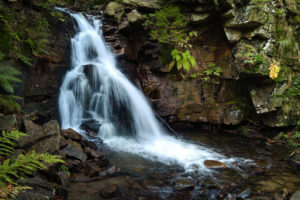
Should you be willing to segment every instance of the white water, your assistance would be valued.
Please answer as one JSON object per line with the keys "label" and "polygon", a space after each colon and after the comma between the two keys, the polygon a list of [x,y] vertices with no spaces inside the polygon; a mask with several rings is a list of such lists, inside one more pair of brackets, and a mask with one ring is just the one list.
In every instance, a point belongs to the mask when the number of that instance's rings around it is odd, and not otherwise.
{"label": "white water", "polygon": [[77,24],[76,28],[77,34],[71,39],[72,49],[72,64],[71,69],[66,75],[60,90],[59,103],[59,107],[63,129],[72,128],[76,130],[81,131],[80,125],[92,120],[92,123],[100,126],[98,133],[105,143],[113,149],[117,151],[122,151],[140,155],[146,158],[168,164],[178,164],[188,171],[197,168],[201,171],[207,171],[207,168],[203,165],[204,160],[217,160],[225,162],[230,162],[231,160],[207,147],[182,141],[171,136],[162,128],[155,117],[153,112],[142,92],[137,89],[118,69],[116,65],[116,61],[109,47],[105,45],[102,35],[100,20],[91,17],[91,25],[82,14],[69,14],[76,20]]}

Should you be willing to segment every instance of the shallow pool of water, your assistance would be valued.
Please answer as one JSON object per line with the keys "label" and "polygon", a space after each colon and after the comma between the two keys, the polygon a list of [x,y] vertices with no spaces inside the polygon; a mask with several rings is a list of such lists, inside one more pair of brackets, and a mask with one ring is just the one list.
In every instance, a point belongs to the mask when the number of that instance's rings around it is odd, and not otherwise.
{"label": "shallow pool of water", "polygon": [[205,133],[197,131],[177,131],[182,135],[184,140],[191,141],[195,144],[204,145],[218,153],[222,154],[228,158],[236,158],[226,164],[228,168],[222,169],[214,169],[201,173],[202,171],[195,166],[195,170],[188,172],[178,164],[174,163],[166,163],[150,160],[138,155],[123,152],[119,152],[111,150],[108,157],[112,165],[118,165],[131,179],[131,185],[128,189],[131,193],[141,197],[141,199],[193,199],[234,199],[238,196],[253,199],[271,199],[275,196],[283,197],[287,197],[293,192],[300,189],[300,170],[295,166],[290,165],[283,156],[279,155],[277,147],[270,147],[259,141],[224,133],[220,134]]}

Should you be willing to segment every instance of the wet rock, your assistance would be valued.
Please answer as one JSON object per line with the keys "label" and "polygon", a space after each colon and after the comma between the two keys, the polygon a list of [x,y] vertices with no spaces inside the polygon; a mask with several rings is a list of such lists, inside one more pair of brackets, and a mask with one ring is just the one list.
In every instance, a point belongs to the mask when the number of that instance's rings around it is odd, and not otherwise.
{"label": "wet rock", "polygon": [[178,179],[174,182],[175,186],[175,189],[180,191],[185,190],[190,190],[194,189],[194,184],[192,180],[188,179]]}
{"label": "wet rock", "polygon": [[100,176],[113,176],[118,175],[121,171],[121,169],[120,168],[116,166],[112,166],[112,167],[105,171],[99,173]]}
{"label": "wet rock", "polygon": [[68,156],[71,157],[78,159],[82,161],[86,161],[87,157],[87,156],[83,151],[81,147],[79,145],[81,144],[76,145],[74,143],[72,144],[69,143],[66,147],[61,150]]}
{"label": "wet rock", "polygon": [[112,185],[109,185],[105,187],[99,191],[101,197],[106,198],[111,198],[116,196],[118,191],[118,186],[114,184],[110,184]]}
{"label": "wet rock", "polygon": [[300,198],[300,190],[297,190],[297,191],[293,193],[290,199],[291,200],[299,200]]}
{"label": "wet rock", "polygon": [[65,130],[61,129],[60,131],[62,135],[63,136],[70,139],[78,141],[81,141],[83,137],[77,132],[71,128],[67,128],[69,129],[63,129]]}
{"label": "wet rock", "polygon": [[221,169],[222,168],[226,168],[226,164],[218,161],[212,160],[205,160],[204,163],[206,167],[211,168]]}
{"label": "wet rock", "polygon": [[85,163],[84,172],[86,175],[91,176],[99,174],[99,172],[102,170],[98,167],[100,166],[97,164],[98,163],[92,160],[91,160],[89,161],[88,161]]}
{"label": "wet rock", "polygon": [[238,195],[239,198],[245,199],[249,197],[250,197],[252,192],[250,188],[248,188],[239,194]]}
{"label": "wet rock", "polygon": [[109,164],[109,160],[105,157],[103,156],[99,158],[94,159],[96,160],[94,161],[97,162],[98,166],[101,167],[105,167]]}
{"label": "wet rock", "polygon": [[60,149],[66,146],[67,145],[67,141],[64,137],[60,137],[60,139],[59,143]]}
{"label": "wet rock", "polygon": [[71,169],[75,167],[79,167],[80,163],[80,161],[78,160],[71,159],[67,159],[65,162],[66,166],[70,169]]}
{"label": "wet rock", "polygon": [[98,149],[97,145],[102,144],[103,141],[99,138],[100,139],[96,139],[98,140],[93,142],[92,141],[88,141],[88,140],[84,138],[80,141],[80,143],[84,149],[85,148],[87,147],[92,149],[96,151],[98,150]]}
{"label": "wet rock", "polygon": [[6,115],[8,116],[0,117],[0,130],[12,130],[16,122],[16,118],[15,115]]}
{"label": "wet rock", "polygon": [[69,173],[67,171],[61,171],[57,173],[58,176],[62,185],[64,186],[62,187],[66,187],[70,184],[70,180]]}
{"label": "wet rock", "polygon": [[44,153],[46,152],[53,153],[59,149],[60,139],[60,135],[58,122],[55,120],[50,121],[41,126],[36,124],[31,121],[27,120],[24,120],[25,129],[28,136],[23,137],[22,140],[19,140],[18,143],[19,146],[29,151],[35,150],[38,153]]}

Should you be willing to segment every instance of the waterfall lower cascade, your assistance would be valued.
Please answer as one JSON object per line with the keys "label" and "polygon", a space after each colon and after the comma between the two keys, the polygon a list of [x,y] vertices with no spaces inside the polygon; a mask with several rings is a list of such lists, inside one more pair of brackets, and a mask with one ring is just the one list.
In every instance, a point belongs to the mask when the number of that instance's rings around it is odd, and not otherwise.
{"label": "waterfall lower cascade", "polygon": [[165,163],[169,165],[174,164],[182,166],[187,171],[197,169],[202,172],[209,171],[203,164],[204,160],[217,160],[225,162],[233,161],[201,144],[195,144],[180,140],[170,135],[161,127],[145,97],[117,68],[115,57],[103,39],[101,28],[101,21],[91,16],[87,18],[79,13],[75,14],[69,13],[76,20],[76,28],[77,34],[71,39],[72,51],[72,65],[70,70],[66,75],[60,90],[59,103],[59,107],[63,129],[72,128],[80,132],[82,131],[82,126],[85,125],[93,128],[109,147],[116,151],[122,151],[139,155],[148,159]]}

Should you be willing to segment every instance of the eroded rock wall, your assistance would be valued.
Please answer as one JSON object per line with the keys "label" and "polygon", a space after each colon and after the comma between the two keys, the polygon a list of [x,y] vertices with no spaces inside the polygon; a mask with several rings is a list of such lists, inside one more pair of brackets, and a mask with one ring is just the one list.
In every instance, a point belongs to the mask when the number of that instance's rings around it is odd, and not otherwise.
{"label": "eroded rock wall", "polygon": [[[299,118],[297,102],[300,100],[289,94],[289,88],[293,87],[293,82],[299,74],[299,23],[296,19],[299,14],[299,5],[294,1],[228,1],[222,0],[216,1],[205,0],[201,1],[184,1],[176,3],[189,21],[189,29],[198,33],[197,38],[192,41],[193,46],[192,55],[196,58],[197,64],[185,77],[192,73],[203,72],[211,63],[222,68],[222,73],[218,84],[210,82],[206,83],[199,79],[188,78],[182,79],[173,71],[167,71],[164,61],[171,51],[149,37],[149,32],[145,31],[142,25],[143,21],[142,15],[156,11],[158,2],[154,1],[148,2],[146,6],[138,3],[147,1],[111,3],[103,7],[108,26],[114,27],[119,39],[117,43],[120,63],[125,69],[135,68],[136,78],[140,86],[149,98],[155,110],[169,122],[192,122],[197,123],[206,122],[216,124],[236,125],[246,120],[250,119],[268,126],[275,127],[289,126],[294,125]],[[280,71],[275,79],[270,78],[270,66],[280,66]],[[134,76],[131,76],[132,80],[136,82]]]}

